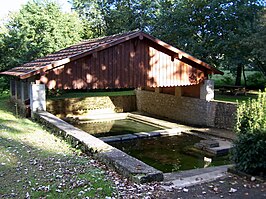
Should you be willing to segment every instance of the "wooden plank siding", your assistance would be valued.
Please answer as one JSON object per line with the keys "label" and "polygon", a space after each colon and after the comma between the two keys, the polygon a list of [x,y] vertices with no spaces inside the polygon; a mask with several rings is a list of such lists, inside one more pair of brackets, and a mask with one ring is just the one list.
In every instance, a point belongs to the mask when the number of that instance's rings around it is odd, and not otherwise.
{"label": "wooden plank siding", "polygon": [[42,82],[46,84],[49,89],[86,89],[91,88],[95,89],[116,88],[158,87],[178,86],[193,85],[197,84],[207,77],[203,70],[198,69],[188,64],[173,57],[170,51],[166,50],[162,51],[162,48],[158,45],[154,45],[147,39],[135,38],[99,51],[63,65],[46,71],[45,75],[41,79]]}

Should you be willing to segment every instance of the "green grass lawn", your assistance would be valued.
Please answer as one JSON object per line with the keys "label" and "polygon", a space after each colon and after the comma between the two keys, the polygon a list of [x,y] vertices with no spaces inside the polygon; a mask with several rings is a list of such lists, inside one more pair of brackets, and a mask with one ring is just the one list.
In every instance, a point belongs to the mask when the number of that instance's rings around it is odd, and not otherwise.
{"label": "green grass lawn", "polygon": [[0,198],[78,198],[84,198],[87,196],[90,198],[104,198],[107,196],[111,196],[116,193],[114,184],[106,178],[104,170],[98,168],[96,163],[88,156],[82,155],[79,151],[72,148],[65,142],[56,137],[45,130],[38,124],[28,119],[15,117],[11,106],[8,102],[8,97],[0,96],[0,186]]}
{"label": "green grass lawn", "polygon": [[60,94],[54,95],[48,95],[48,99],[55,99],[72,98],[80,98],[89,97],[106,96],[120,96],[131,95],[135,95],[134,90],[127,90],[125,91],[114,91],[94,92],[96,91],[92,92],[88,91],[89,92],[74,91],[76,92],[65,92]]}
{"label": "green grass lawn", "polygon": [[219,101],[230,102],[235,102],[233,103],[239,102],[246,101],[250,99],[256,99],[258,95],[257,93],[248,93],[245,95],[235,95],[237,96],[233,95],[225,94],[220,94],[219,92],[215,92],[215,100]]}
{"label": "green grass lawn", "polygon": [[[266,79],[264,75],[259,71],[245,71],[245,75],[247,80],[247,88],[252,89],[263,89],[266,85]],[[213,75],[209,78],[213,80],[214,80],[215,86],[217,88],[219,88],[225,85],[234,85],[236,77],[232,75],[233,74],[229,71],[228,70],[224,70],[224,75]],[[241,85],[245,85],[243,74],[242,73],[241,84]]]}

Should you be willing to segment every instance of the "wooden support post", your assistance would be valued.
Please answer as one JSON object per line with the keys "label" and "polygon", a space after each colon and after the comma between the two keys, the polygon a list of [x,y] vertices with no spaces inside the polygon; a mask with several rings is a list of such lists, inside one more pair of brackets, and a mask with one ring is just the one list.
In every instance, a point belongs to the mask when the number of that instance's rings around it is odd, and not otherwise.
{"label": "wooden support post", "polygon": [[17,101],[18,97],[18,83],[16,79],[15,81],[15,87],[14,85],[15,91],[15,96],[14,96]]}
{"label": "wooden support post", "polygon": [[25,96],[24,85],[26,83],[22,82],[20,84],[20,90],[21,100],[23,104],[25,100]]}
{"label": "wooden support post", "polygon": [[156,87],[155,89],[155,93],[161,93],[162,92],[162,88],[160,87]]}
{"label": "wooden support post", "polygon": [[14,82],[13,81],[15,80],[11,79],[10,80],[10,95],[11,99],[14,95],[12,94],[15,92],[13,88],[13,84]]}
{"label": "wooden support post", "polygon": [[176,86],[175,89],[175,96],[180,97],[182,96],[182,91],[180,86]]}

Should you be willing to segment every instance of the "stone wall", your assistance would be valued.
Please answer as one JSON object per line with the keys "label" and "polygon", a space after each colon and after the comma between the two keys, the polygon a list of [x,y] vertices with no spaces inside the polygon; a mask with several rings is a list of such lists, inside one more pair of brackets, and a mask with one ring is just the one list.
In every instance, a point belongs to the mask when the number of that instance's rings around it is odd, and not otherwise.
{"label": "stone wall", "polygon": [[47,100],[47,111],[52,113],[60,117],[65,117],[70,114],[73,115],[82,114],[94,110],[102,110],[114,112],[127,112],[136,111],[136,96],[134,95],[131,95],[127,96],[108,96],[96,97],[76,98],[54,99],[50,100],[52,99]]}
{"label": "stone wall", "polygon": [[146,91],[140,91],[136,91],[137,107],[138,111],[146,112],[147,113],[152,114],[171,119],[178,121],[184,124],[193,125],[231,129],[233,128],[234,120],[234,114],[236,110],[236,105],[231,103],[225,103],[213,101],[209,102],[202,100],[194,98],[184,97],[179,97],[172,95],[165,94]]}
{"label": "stone wall", "polygon": [[118,112],[131,112],[136,110],[178,121],[184,124],[200,126],[213,127],[225,129],[232,129],[235,121],[236,104],[213,101],[209,102],[200,99],[187,97],[179,97],[172,95],[147,91],[137,90],[136,95],[130,96],[113,96],[78,98],[59,99],[47,100],[47,111],[52,113],[57,116],[63,118],[69,115],[79,115],[91,113],[94,114],[94,110],[100,110]]}
{"label": "stone wall", "polygon": [[237,105],[234,103],[215,102],[211,102],[216,104],[215,121],[215,125],[213,125],[217,128],[232,129],[233,129],[234,125],[236,120],[235,121],[235,116],[237,109]]}

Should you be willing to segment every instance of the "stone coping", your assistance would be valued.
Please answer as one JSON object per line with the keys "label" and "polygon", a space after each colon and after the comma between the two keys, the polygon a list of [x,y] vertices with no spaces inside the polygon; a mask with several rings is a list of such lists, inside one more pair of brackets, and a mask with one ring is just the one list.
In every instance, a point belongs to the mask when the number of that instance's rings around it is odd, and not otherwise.
{"label": "stone coping", "polygon": [[125,141],[126,140],[138,139],[152,137],[163,136],[167,136],[180,135],[183,133],[179,130],[181,129],[175,128],[177,129],[170,129],[160,130],[149,132],[142,132],[130,134],[119,135],[113,136],[99,137],[99,139],[103,141],[108,143],[109,142]]}
{"label": "stone coping", "polygon": [[224,165],[222,166],[210,167],[206,168],[196,169],[178,172],[170,173],[165,173],[164,176],[164,180],[162,183],[162,188],[163,188],[168,191],[172,191],[174,189],[178,189],[186,187],[186,188],[192,186],[212,181],[222,177],[226,176],[227,170],[233,166],[231,165]]}
{"label": "stone coping", "polygon": [[60,119],[50,113],[45,111],[35,112],[33,117],[46,126],[46,127],[51,129],[53,133],[61,136],[72,144],[76,147],[79,146],[84,152],[91,153],[97,158],[101,161],[105,163],[110,166],[123,175],[138,183],[142,183],[154,181],[163,181],[163,174],[162,172],[123,152],[113,147],[99,139],[83,131]]}
{"label": "stone coping", "polygon": [[178,121],[167,121],[165,120],[170,120],[169,118],[161,117],[155,115],[142,112],[131,112],[133,113],[129,113],[129,117],[143,121],[147,121],[150,123],[156,124],[167,129],[168,128],[179,128],[182,132],[195,134],[195,133],[199,135],[209,135],[211,136],[223,138],[229,140],[235,140],[236,138],[236,134],[231,130],[220,129],[216,128],[208,127],[190,126],[178,123],[176,122]]}

